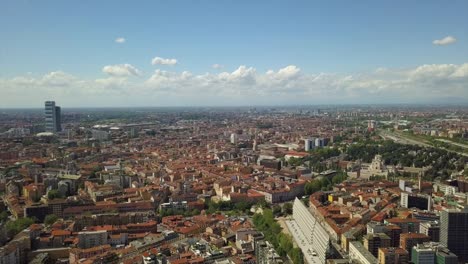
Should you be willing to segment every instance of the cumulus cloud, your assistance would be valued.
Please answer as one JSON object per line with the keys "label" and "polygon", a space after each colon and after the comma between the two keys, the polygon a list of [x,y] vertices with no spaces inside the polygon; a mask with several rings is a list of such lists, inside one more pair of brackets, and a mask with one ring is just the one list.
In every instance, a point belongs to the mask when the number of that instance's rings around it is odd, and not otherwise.
{"label": "cumulus cloud", "polygon": [[158,57],[154,57],[152,60],[152,65],[175,65],[177,64],[177,60],[172,58],[173,59],[169,59]]}
{"label": "cumulus cloud", "polygon": [[102,71],[112,76],[139,76],[141,75],[141,71],[129,64],[119,64],[117,65],[108,65],[103,67]]}
{"label": "cumulus cloud", "polygon": [[126,103],[130,93],[136,105],[173,105],[266,104],[297,103],[302,104],[341,103],[362,103],[437,102],[451,102],[454,98],[461,102],[468,102],[468,90],[465,85],[468,81],[468,64],[430,64],[404,69],[396,69],[388,68],[352,74],[320,73],[304,73],[295,64],[261,73],[251,66],[242,65],[232,70],[219,73],[211,73],[195,74],[188,71],[179,72],[157,69],[146,79],[130,79],[129,76],[140,75],[139,70],[128,64],[105,66],[102,71],[109,75],[98,79],[85,79],[60,71],[49,72],[41,76],[25,75],[7,79],[0,78],[0,105],[7,106],[24,104],[24,94],[28,94],[30,98],[46,99],[52,95],[58,100],[90,103],[90,97],[98,104],[103,100],[117,105]]}
{"label": "cumulus cloud", "polygon": [[294,65],[290,65],[280,69],[276,72],[272,70],[268,70],[267,73],[267,75],[272,76],[277,79],[282,79],[280,80],[293,78],[299,75],[300,70],[301,69]]}
{"label": "cumulus cloud", "polygon": [[222,69],[224,66],[220,64],[213,64],[212,67],[214,69]]}
{"label": "cumulus cloud", "polygon": [[45,85],[58,86],[67,86],[74,82],[77,79],[73,75],[66,73],[62,71],[53,71],[43,76],[42,80],[41,78],[41,83]]}
{"label": "cumulus cloud", "polygon": [[433,41],[434,46],[435,45],[439,45],[440,46],[452,44],[456,42],[458,40],[452,36],[447,36],[441,39],[437,39]]}
{"label": "cumulus cloud", "polygon": [[115,39],[115,42],[121,44],[126,42],[126,39],[122,37],[119,37]]}

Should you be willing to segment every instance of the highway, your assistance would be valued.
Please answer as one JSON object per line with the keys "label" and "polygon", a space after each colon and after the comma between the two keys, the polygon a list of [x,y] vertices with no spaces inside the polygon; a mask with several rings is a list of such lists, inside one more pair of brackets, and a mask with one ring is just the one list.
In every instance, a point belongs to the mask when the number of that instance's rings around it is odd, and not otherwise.
{"label": "highway", "polygon": [[389,139],[392,140],[397,143],[404,144],[416,145],[424,147],[433,147],[433,146],[424,142],[408,138],[398,134],[386,131],[381,131],[380,134],[381,137],[385,139]]}

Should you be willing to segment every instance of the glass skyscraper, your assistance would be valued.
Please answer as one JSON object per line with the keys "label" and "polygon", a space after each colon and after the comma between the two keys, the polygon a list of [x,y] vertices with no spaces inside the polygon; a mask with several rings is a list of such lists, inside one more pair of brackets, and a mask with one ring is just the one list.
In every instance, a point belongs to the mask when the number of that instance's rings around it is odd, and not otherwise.
{"label": "glass skyscraper", "polygon": [[441,220],[440,227],[440,242],[445,246],[452,252],[458,256],[459,260],[463,263],[468,262],[468,207],[463,210],[452,210],[442,211],[440,219]]}
{"label": "glass skyscraper", "polygon": [[60,107],[55,105],[55,101],[46,101],[45,104],[45,131],[47,132],[51,132],[53,133],[62,131],[61,126],[61,109]]}

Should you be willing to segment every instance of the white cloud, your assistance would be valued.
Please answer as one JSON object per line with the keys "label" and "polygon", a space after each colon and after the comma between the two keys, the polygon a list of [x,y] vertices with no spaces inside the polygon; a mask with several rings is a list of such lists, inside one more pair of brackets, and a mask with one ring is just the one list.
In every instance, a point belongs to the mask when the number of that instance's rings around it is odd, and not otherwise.
{"label": "white cloud", "polygon": [[452,44],[456,42],[458,40],[452,36],[447,36],[441,39],[437,39],[433,41],[433,44],[436,45],[440,45],[440,46]]}
{"label": "white cloud", "polygon": [[213,64],[212,67],[214,69],[222,69],[224,66],[220,64]]}
{"label": "white cloud", "polygon": [[41,80],[42,84],[46,85],[55,86],[67,86],[74,82],[77,78],[70,74],[60,71],[55,71],[47,74],[43,76]]}
{"label": "white cloud", "polygon": [[466,63],[461,65],[449,76],[453,77],[458,78],[463,78],[468,77],[468,63]]}
{"label": "white cloud", "polygon": [[283,80],[292,78],[297,77],[301,69],[294,65],[290,65],[278,70],[278,72],[274,72],[273,70],[269,70],[267,71],[267,75],[271,76],[277,79]]}
{"label": "white cloud", "polygon": [[62,105],[71,104],[75,106],[80,104],[99,105],[104,101],[108,105],[128,105],[129,99],[134,100],[134,105],[198,105],[281,104],[366,103],[431,102],[450,102],[455,99],[459,102],[468,102],[468,90],[465,85],[468,81],[468,64],[429,64],[407,69],[389,69],[349,74],[319,73],[315,74],[302,72],[296,65],[290,65],[280,69],[273,69],[266,72],[259,72],[253,67],[242,65],[235,70],[218,73],[195,74],[187,71],[181,72],[156,70],[146,79],[131,79],[127,77],[141,74],[136,68],[127,64],[106,66],[103,70],[108,76],[97,79],[83,79],[61,71],[48,72],[42,76],[25,75],[7,79],[0,78],[0,105],[7,107],[26,104],[24,94],[28,94],[32,104],[38,104],[35,100],[53,97],[58,101],[63,101]]}
{"label": "white cloud", "polygon": [[117,43],[125,43],[126,41],[126,39],[122,37],[118,37],[120,38],[116,38],[115,41]]}
{"label": "white cloud", "polygon": [[175,59],[167,59],[159,57],[156,57],[152,59],[152,65],[173,65],[177,64],[177,60]]}
{"label": "white cloud", "polygon": [[112,76],[139,76],[142,74],[140,70],[129,64],[119,64],[117,65],[108,65],[103,67],[102,71]]}

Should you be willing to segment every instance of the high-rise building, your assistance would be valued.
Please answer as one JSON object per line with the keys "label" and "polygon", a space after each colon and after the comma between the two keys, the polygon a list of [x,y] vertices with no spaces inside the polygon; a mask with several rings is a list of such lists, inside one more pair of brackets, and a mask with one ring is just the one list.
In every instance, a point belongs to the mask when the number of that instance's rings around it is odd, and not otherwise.
{"label": "high-rise building", "polygon": [[427,221],[429,222],[424,222],[420,224],[420,229],[419,233],[421,233],[429,236],[430,238],[431,236],[431,241],[435,242],[439,242],[440,238],[440,226],[438,222],[436,221]]}
{"label": "high-rise building", "polygon": [[313,257],[318,261],[314,263],[326,263],[326,258],[327,252],[329,252],[330,244],[330,237],[328,233],[322,225],[316,218],[309,209],[309,208],[304,205],[302,201],[296,198],[293,204],[293,217],[298,227],[298,230],[305,238],[303,242],[306,245],[317,255]]}
{"label": "high-rise building", "polygon": [[61,109],[60,107],[55,105],[55,101],[46,101],[45,104],[45,128],[46,132],[51,132],[53,133],[62,131],[61,126]]}
{"label": "high-rise building", "polygon": [[399,247],[400,241],[400,236],[402,233],[402,229],[400,226],[391,224],[386,226],[386,230],[385,232],[391,239],[391,246],[394,247]]}
{"label": "high-rise building", "polygon": [[468,207],[463,210],[454,209],[443,211],[441,213],[440,222],[440,240],[441,244],[445,246],[452,252],[458,256],[460,262],[464,263],[468,261]]}
{"label": "high-rise building", "polygon": [[316,138],[315,141],[315,147],[320,147],[318,148],[323,147],[325,146],[325,142],[324,138]]}
{"label": "high-rise building", "polygon": [[314,149],[315,145],[315,139],[313,138],[306,138],[308,139],[304,139],[305,145],[304,147],[305,151],[309,151],[313,149]]}
{"label": "high-rise building", "polygon": [[234,133],[232,133],[230,137],[230,140],[231,144],[235,144],[234,145],[238,143],[238,134]]}

